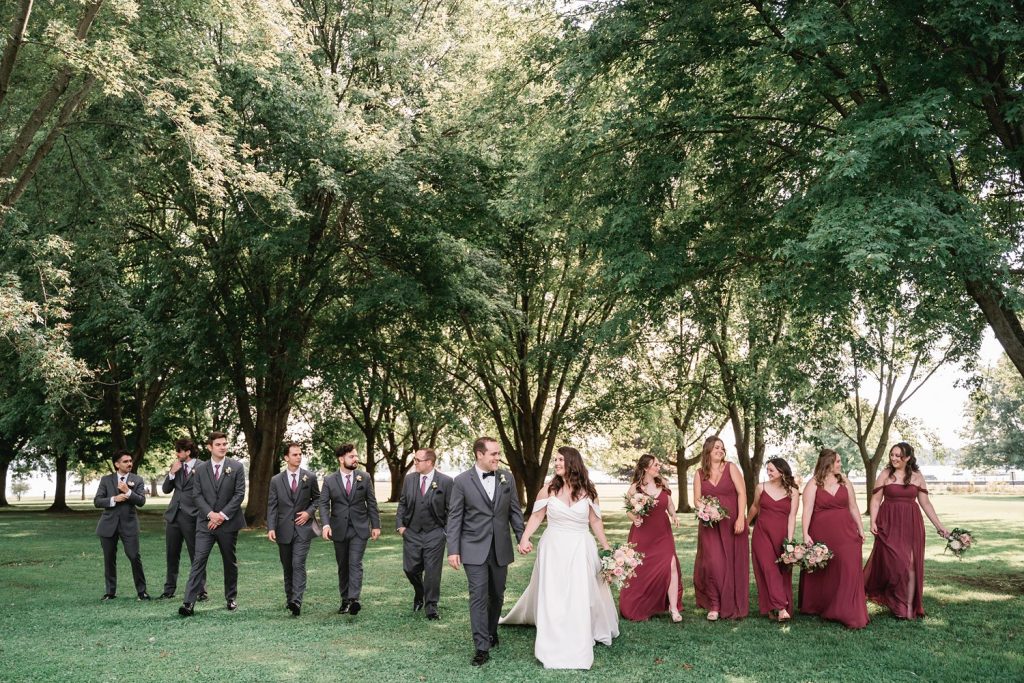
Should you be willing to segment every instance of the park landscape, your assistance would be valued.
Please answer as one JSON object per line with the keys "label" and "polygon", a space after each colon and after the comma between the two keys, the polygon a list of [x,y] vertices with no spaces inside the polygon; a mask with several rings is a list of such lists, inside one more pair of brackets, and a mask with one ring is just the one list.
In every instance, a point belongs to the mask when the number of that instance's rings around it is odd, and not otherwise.
{"label": "park landscape", "polygon": [[[0,679],[327,680],[356,675],[384,680],[896,680],[1020,680],[1023,507],[1014,485],[1024,467],[1024,228],[1024,14],[1015,0],[872,2],[865,0],[52,0],[5,0],[0,12]],[[720,435],[750,499],[770,457],[782,455],[805,482],[821,448],[834,448],[864,502],[895,443],[912,443],[943,523],[974,530],[979,545],[959,561],[928,535],[924,620],[902,623],[872,606],[870,627],[854,633],[804,616],[782,626],[757,618],[711,624],[695,613],[687,570],[693,564],[695,523],[689,514],[676,536],[687,587],[684,622],[626,623],[612,648],[598,648],[593,672],[543,672],[531,658],[532,629],[510,629],[486,671],[468,671],[465,577],[444,571],[440,624],[411,618],[392,522],[403,479],[419,449],[435,448],[450,473],[469,465],[470,442],[492,435],[527,513],[550,475],[556,448],[577,446],[591,470],[621,482],[643,452],[657,455],[671,481],[692,481],[706,437]],[[173,604],[100,601],[101,561],[89,491],[123,450],[151,494],[142,512],[142,554],[152,586],[162,575],[161,485],[181,438],[201,444],[220,431],[246,474],[239,613],[202,603],[194,620],[176,620]],[[286,619],[274,546],[265,537],[269,485],[291,441],[302,447],[304,466],[323,475],[335,469],[334,449],[351,442],[382,503],[384,536],[367,551],[367,609],[355,619],[336,614],[328,544],[313,543],[308,608],[299,620]],[[600,484],[612,538],[623,541],[628,527],[618,484]],[[533,556],[515,562],[507,598],[523,590]],[[691,511],[690,488],[673,491],[680,514]],[[958,472],[957,486],[938,485],[938,467]]]}

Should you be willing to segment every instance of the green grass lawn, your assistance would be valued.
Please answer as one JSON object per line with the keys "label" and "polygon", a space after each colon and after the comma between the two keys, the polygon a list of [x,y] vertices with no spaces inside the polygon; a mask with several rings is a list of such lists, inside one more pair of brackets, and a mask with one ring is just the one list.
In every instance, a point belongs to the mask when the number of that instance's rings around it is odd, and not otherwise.
{"label": "green grass lawn", "polygon": [[[0,674],[1,681],[110,681],[119,678],[166,681],[339,681],[353,677],[374,681],[551,680],[692,681],[1001,681],[1024,680],[1024,601],[1024,496],[932,496],[945,525],[969,527],[977,533],[980,545],[963,563],[942,553],[943,541],[932,532],[928,538],[924,604],[929,616],[917,622],[901,622],[870,605],[871,625],[858,632],[802,615],[783,627],[756,616],[737,622],[708,623],[694,607],[691,580],[696,526],[688,517],[677,537],[686,586],[684,622],[677,626],[664,617],[645,623],[620,622],[621,634],[611,648],[597,646],[591,672],[545,672],[533,657],[534,628],[505,627],[491,662],[478,671],[469,666],[472,650],[464,573],[444,570],[440,622],[429,622],[411,612],[411,591],[401,571],[401,541],[393,531],[394,505],[383,505],[385,536],[367,551],[362,612],[356,617],[339,615],[334,555],[330,543],[316,542],[309,556],[309,583],[301,619],[292,619],[286,609],[276,549],[258,529],[241,533],[239,541],[240,579],[237,613],[224,610],[220,556],[215,549],[209,566],[209,602],[199,603],[196,617],[184,620],[175,613],[180,601],[136,602],[128,562],[119,555],[119,599],[103,604],[102,555],[94,530],[99,512],[91,508],[65,515],[50,515],[19,506],[0,510]],[[164,576],[162,498],[144,509],[142,554],[151,594],[160,594]],[[533,556],[516,560],[509,573],[506,609],[510,607],[528,582]],[[607,486],[606,526],[612,539],[624,539],[628,523]],[[751,587],[751,613],[756,615],[756,593]]]}

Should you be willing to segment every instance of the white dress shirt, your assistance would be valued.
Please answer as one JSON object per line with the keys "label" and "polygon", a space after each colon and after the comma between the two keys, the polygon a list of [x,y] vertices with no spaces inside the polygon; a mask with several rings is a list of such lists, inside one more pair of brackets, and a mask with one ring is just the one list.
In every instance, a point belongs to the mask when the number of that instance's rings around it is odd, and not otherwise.
{"label": "white dress shirt", "polygon": [[484,474],[489,474],[482,470],[478,466],[474,466],[477,474],[490,500],[493,500],[495,493],[497,474],[495,471],[494,476],[483,477]]}

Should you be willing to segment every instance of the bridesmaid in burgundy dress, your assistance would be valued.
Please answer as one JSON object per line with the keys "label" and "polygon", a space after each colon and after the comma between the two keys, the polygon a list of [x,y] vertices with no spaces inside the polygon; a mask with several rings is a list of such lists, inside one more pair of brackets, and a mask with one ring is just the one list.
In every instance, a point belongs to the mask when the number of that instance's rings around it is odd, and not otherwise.
{"label": "bridesmaid in burgundy dress", "polygon": [[683,587],[672,527],[678,524],[671,493],[659,473],[661,465],[654,455],[644,454],[640,458],[635,468],[629,494],[639,490],[655,498],[657,503],[647,516],[642,517],[626,512],[633,524],[628,535],[628,542],[636,544],[637,551],[644,553],[644,558],[635,575],[620,592],[620,611],[623,617],[632,621],[645,621],[654,615],[669,611],[673,622],[681,621]]}
{"label": "bridesmaid in burgundy dress", "polygon": [[748,526],[756,516],[756,524],[751,536],[751,546],[760,613],[782,622],[790,620],[793,607],[792,594],[792,566],[776,563],[784,540],[794,538],[796,517],[800,500],[799,491],[787,461],[781,458],[773,458],[767,461],[766,469],[768,480],[756,487],[747,519]]}
{"label": "bridesmaid in burgundy dress", "polygon": [[806,543],[824,542],[834,554],[825,569],[800,573],[798,610],[840,622],[850,628],[863,628],[869,622],[861,567],[863,539],[860,517],[852,484],[841,474],[841,460],[835,450],[823,449],[819,456],[812,479],[805,487],[803,494],[804,509],[802,519],[803,538]]}
{"label": "bridesmaid in burgundy dress", "polygon": [[728,512],[729,518],[713,527],[698,524],[698,540],[694,568],[694,588],[697,605],[708,610],[707,619],[712,622],[722,618],[736,619],[746,617],[749,610],[749,573],[750,569],[745,485],[738,468],[725,460],[725,446],[720,438],[712,436],[705,440],[701,456],[701,467],[694,479],[693,492],[695,502],[703,496],[715,496]]}
{"label": "bridesmaid in burgundy dress", "polygon": [[873,549],[864,570],[864,580],[867,597],[874,602],[888,607],[896,618],[911,619],[925,616],[921,598],[923,588],[925,531],[921,512],[922,508],[942,538],[948,533],[939,520],[929,499],[924,478],[917,466],[913,448],[904,441],[895,445],[890,451],[890,464],[878,476],[869,505],[872,531],[875,537]]}

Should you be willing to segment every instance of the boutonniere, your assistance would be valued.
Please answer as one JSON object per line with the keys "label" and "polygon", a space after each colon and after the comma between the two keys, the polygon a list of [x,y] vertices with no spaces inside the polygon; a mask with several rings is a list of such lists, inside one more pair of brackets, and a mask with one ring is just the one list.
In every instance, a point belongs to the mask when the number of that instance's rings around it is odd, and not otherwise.
{"label": "boutonniere", "polygon": [[361,475],[357,475],[356,477],[356,481],[358,482],[362,482],[363,478]]}
{"label": "boutonniere", "polygon": [[500,477],[500,483],[505,484],[507,483],[507,480],[504,474],[503,473]]}
{"label": "boutonniere", "polygon": [[432,482],[431,487],[431,489],[435,490],[439,487],[438,486],[437,482]]}
{"label": "boutonniere", "polygon": [[308,480],[308,476],[304,474],[302,477],[302,482],[307,482]]}
{"label": "boutonniere", "polygon": [[226,476],[227,475],[229,475],[232,473],[232,469],[229,465],[228,467],[226,467],[224,472]]}

